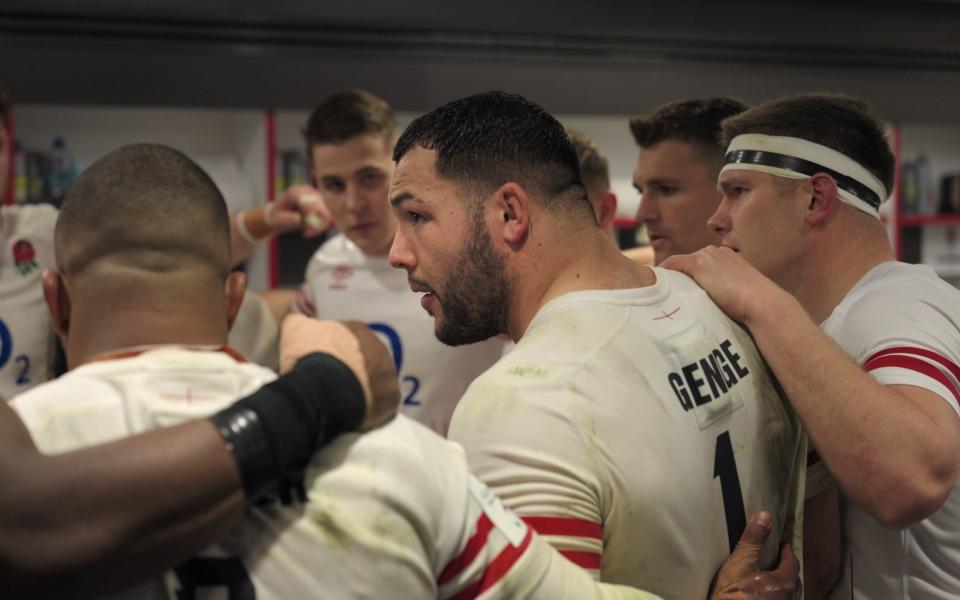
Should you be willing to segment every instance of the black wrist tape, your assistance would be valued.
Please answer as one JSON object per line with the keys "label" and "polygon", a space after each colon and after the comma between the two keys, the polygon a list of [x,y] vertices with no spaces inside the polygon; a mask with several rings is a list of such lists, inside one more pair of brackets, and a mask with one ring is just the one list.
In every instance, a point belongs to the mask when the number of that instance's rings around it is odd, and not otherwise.
{"label": "black wrist tape", "polygon": [[213,420],[235,458],[248,501],[260,500],[265,494],[277,493],[285,503],[296,490],[302,494],[302,473],[313,454],[339,434],[356,429],[362,422],[365,412],[365,401],[362,387],[354,374],[345,364],[328,354],[315,353],[301,358],[293,370],[213,416]]}

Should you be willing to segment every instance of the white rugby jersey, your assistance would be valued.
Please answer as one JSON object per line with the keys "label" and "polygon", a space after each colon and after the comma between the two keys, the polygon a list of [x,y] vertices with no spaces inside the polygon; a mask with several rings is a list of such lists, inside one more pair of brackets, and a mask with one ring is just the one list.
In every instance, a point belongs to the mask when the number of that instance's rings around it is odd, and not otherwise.
{"label": "white rugby jersey", "polygon": [[568,558],[605,581],[636,586],[670,598],[706,598],[714,574],[739,537],[747,516],[761,509],[772,511],[775,526],[763,554],[763,566],[775,562],[779,542],[790,542],[801,557],[799,524],[806,443],[797,418],[784,400],[746,332],[725,316],[693,281],[680,273],[655,268],[657,283],[647,288],[572,292],[548,302],[537,313],[512,351],[473,383],[454,414],[449,437],[464,446],[471,471]]}
{"label": "white rugby jersey", "polygon": [[448,347],[435,338],[433,318],[420,306],[420,296],[410,291],[406,271],[390,267],[387,256],[367,256],[341,233],[324,243],[308,263],[304,282],[297,296],[296,307],[302,313],[324,319],[359,320],[367,323],[391,349],[400,377],[402,401],[401,412],[445,436],[455,406],[473,380],[497,361],[504,352],[505,342],[496,338],[467,346]]}
{"label": "white rugby jersey", "polygon": [[49,205],[0,205],[0,299],[0,398],[10,401],[17,394],[48,379],[53,336],[50,327],[49,315],[42,293],[41,273],[44,268],[55,266],[53,244],[53,235],[57,214],[56,209]]}
{"label": "white rugby jersey", "polygon": [[[887,262],[870,269],[848,293],[820,328],[835,341],[860,365],[882,384],[917,386],[938,394],[960,415],[960,292],[942,280],[927,266]],[[844,502],[844,573],[830,597],[838,599],[955,599],[960,597],[960,482],[956,482],[943,507],[927,518],[903,530],[887,529],[850,502]]]}
{"label": "white rugby jersey", "polygon": [[[343,435],[315,457],[304,477],[309,501],[301,506],[263,505],[248,509],[247,517],[216,546],[181,565],[162,582],[155,581],[118,595],[123,598],[159,598],[179,592],[185,598],[211,599],[224,597],[269,600],[301,598],[426,598],[649,599],[651,595],[615,586],[601,586],[550,548],[467,471],[462,449],[401,415],[387,425],[365,435]],[[17,398],[13,403],[43,452],[58,453],[210,414],[274,378],[273,373],[222,352],[164,346],[134,356],[86,364]]]}

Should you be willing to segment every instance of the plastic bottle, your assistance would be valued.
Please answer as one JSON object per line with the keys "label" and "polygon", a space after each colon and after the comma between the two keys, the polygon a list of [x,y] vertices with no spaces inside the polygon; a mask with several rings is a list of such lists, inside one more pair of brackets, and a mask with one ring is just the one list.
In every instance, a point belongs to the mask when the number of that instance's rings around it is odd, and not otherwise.
{"label": "plastic bottle", "polygon": [[51,159],[48,188],[51,202],[56,206],[60,206],[66,191],[72,183],[76,176],[76,171],[73,158],[66,146],[63,136],[58,136],[54,139],[50,157]]}
{"label": "plastic bottle", "polygon": [[25,151],[18,141],[14,146],[14,202],[18,204],[25,204],[28,200],[29,194],[27,164],[27,157]]}

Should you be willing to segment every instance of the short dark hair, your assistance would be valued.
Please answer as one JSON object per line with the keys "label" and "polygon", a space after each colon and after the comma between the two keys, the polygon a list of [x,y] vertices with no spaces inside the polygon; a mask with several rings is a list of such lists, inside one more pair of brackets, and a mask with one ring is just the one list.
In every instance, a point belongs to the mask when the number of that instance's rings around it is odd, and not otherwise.
{"label": "short dark hair", "polygon": [[6,129],[9,129],[8,115],[9,107],[9,101],[6,93],[4,89],[0,87],[0,126],[2,126]]}
{"label": "short dark hair", "polygon": [[608,190],[610,186],[610,172],[608,159],[602,149],[592,140],[580,131],[568,128],[567,133],[578,155],[581,178],[585,184],[602,186]]}
{"label": "short dark hair", "polygon": [[436,167],[438,175],[475,194],[474,201],[486,196],[505,183],[514,181],[538,194],[546,207],[581,206],[593,215],[593,208],[587,199],[580,175],[577,153],[562,125],[541,107],[519,95],[498,91],[490,91],[453,101],[414,120],[401,135],[394,150],[393,159],[397,162],[416,145],[436,152]]}
{"label": "short dark hair", "polygon": [[54,230],[58,268],[66,275],[76,275],[100,260],[144,272],[165,273],[202,266],[225,278],[230,266],[230,235],[229,218],[223,197],[206,172],[184,154],[169,147],[153,144],[136,144],[120,148],[99,159],[83,172],[68,190]]}
{"label": "short dark hair", "polygon": [[747,105],[737,100],[725,97],[713,97],[710,98],[682,100],[668,103],[656,108],[652,113],[635,117],[630,120],[630,129],[637,144],[642,148],[650,147],[662,141],[673,139],[696,145],[706,156],[718,162],[722,161],[726,145],[721,142],[721,122],[748,109]]}
{"label": "short dark hair", "polygon": [[328,97],[312,111],[303,132],[309,157],[314,145],[323,144],[339,144],[359,136],[369,134],[381,134],[387,143],[391,142],[396,135],[397,125],[392,109],[387,102],[371,93],[360,89],[350,89],[336,92]]}
{"label": "short dark hair", "polygon": [[785,97],[753,108],[723,123],[723,140],[726,145],[738,135],[750,133],[801,138],[833,149],[856,161],[878,178],[888,191],[892,190],[895,168],[895,158],[890,148],[883,125],[871,114],[868,104],[864,100],[841,94],[823,93],[811,93]]}

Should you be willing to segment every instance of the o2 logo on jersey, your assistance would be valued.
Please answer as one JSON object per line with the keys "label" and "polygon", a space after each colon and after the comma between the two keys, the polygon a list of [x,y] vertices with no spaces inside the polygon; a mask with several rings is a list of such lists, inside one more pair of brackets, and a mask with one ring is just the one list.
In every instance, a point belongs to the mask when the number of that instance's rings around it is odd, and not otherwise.
{"label": "o2 logo on jersey", "polygon": [[[4,368],[10,360],[13,349],[13,342],[11,333],[4,321],[0,318],[0,369]],[[16,385],[24,385],[30,383],[29,375],[30,361],[30,357],[22,353],[14,359],[19,367],[17,374],[16,381]]]}
{"label": "o2 logo on jersey", "polygon": [[[399,335],[395,329],[389,325],[382,323],[373,322],[368,324],[371,330],[381,335],[386,342],[388,347],[391,351],[398,373],[400,372],[403,362],[403,346]],[[420,381],[416,376],[408,375],[401,378],[401,384],[409,384],[409,389],[406,385],[402,385],[403,400],[402,404],[408,406],[421,406],[421,401],[415,397],[420,387]]]}

